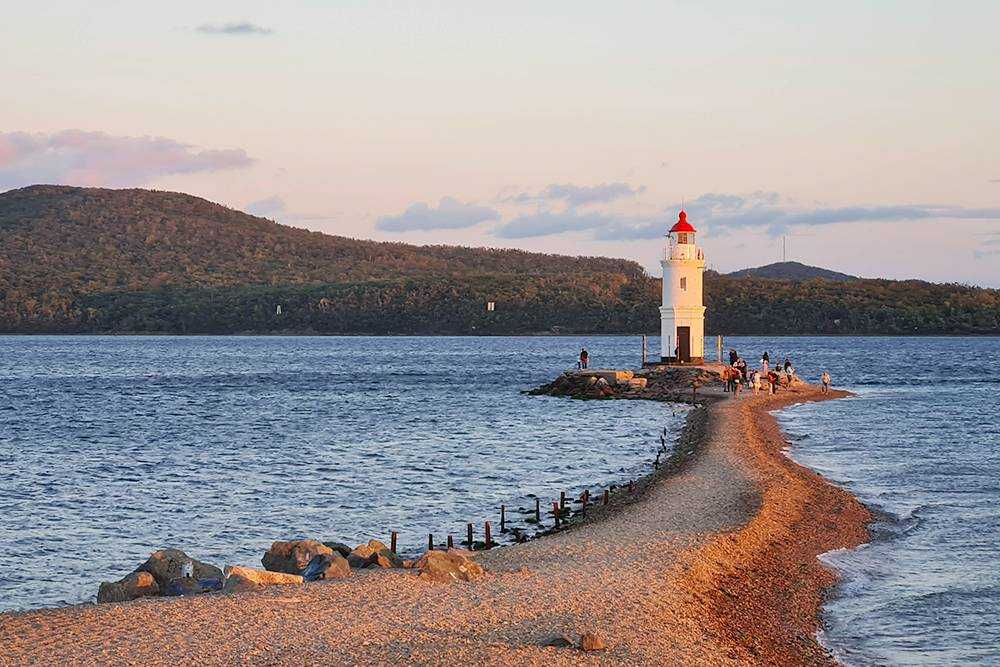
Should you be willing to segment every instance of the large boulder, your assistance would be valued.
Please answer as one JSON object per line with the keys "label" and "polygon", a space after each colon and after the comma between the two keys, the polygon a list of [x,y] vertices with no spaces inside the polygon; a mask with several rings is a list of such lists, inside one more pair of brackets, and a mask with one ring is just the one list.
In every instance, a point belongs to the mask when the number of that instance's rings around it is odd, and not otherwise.
{"label": "large boulder", "polygon": [[227,592],[234,592],[257,589],[265,586],[276,585],[300,585],[304,582],[303,577],[295,574],[282,573],[239,566],[226,566],[223,590]]}
{"label": "large boulder", "polygon": [[347,578],[351,573],[351,569],[346,559],[338,553],[331,554],[319,554],[314,557],[303,571],[301,575],[305,581],[312,581],[338,579]]}
{"label": "large boulder", "polygon": [[98,603],[127,601],[143,597],[156,596],[160,594],[160,587],[151,573],[135,571],[117,582],[101,582],[97,598]]}
{"label": "large boulder", "polygon": [[313,559],[319,555],[329,556],[334,554],[334,549],[314,540],[299,540],[295,541],[276,541],[260,560],[266,570],[291,574],[302,574]]}
{"label": "large boulder", "polygon": [[388,569],[391,568],[401,568],[405,567],[404,560],[394,553],[387,549],[383,549],[375,553],[373,563],[379,567]]}
{"label": "large boulder", "polygon": [[394,553],[383,543],[377,540],[371,540],[366,544],[358,545],[347,557],[348,564],[353,568],[377,567],[390,568],[403,568],[403,560]]}
{"label": "large boulder", "polygon": [[153,576],[161,591],[166,591],[170,581],[190,574],[192,579],[222,579],[223,571],[214,566],[189,557],[185,552],[177,549],[167,548],[152,553],[145,563],[139,566],[135,572],[147,572]]}
{"label": "large boulder", "polygon": [[446,551],[428,551],[412,566],[419,571],[419,578],[431,581],[442,582],[465,581],[476,581],[484,576],[485,570],[478,564],[472,560],[470,552],[458,549],[450,549]]}

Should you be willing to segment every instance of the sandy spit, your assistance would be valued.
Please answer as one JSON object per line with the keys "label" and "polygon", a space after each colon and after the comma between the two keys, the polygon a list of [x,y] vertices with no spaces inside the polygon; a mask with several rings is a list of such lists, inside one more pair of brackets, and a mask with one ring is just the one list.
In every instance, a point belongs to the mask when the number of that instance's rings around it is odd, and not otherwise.
{"label": "sandy spit", "polygon": [[[833,664],[833,660],[814,639],[822,597],[835,578],[815,557],[820,553],[865,542],[870,514],[855,498],[783,456],[784,438],[769,411],[791,403],[843,396],[842,391],[823,395],[811,387],[801,386],[773,397],[724,398],[692,413],[684,437],[698,441],[698,454],[674,470],[660,472],[642,481],[635,494],[617,493],[608,510],[591,512],[587,520],[568,530],[526,544],[493,550],[478,557],[491,575],[476,583],[446,585],[421,582],[408,571],[361,571],[349,579],[229,595],[221,594],[0,614],[0,664],[126,665],[493,664],[502,665],[653,664],[658,665]],[[600,653],[541,646],[559,633],[575,638],[591,629],[604,636],[608,648]]]}

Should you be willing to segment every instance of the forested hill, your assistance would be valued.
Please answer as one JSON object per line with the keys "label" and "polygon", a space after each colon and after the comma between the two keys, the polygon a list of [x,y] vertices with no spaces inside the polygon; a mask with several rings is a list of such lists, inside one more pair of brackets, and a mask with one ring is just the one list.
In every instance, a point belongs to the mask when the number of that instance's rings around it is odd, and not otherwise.
{"label": "forested hill", "polygon": [[[281,225],[184,194],[151,191],[34,186],[0,194],[0,332],[161,332],[194,333],[278,332],[428,334],[575,332],[606,333],[659,331],[659,280],[648,276],[637,263],[620,259],[562,256],[507,250],[381,243],[327,235]],[[997,291],[953,285],[869,280],[842,282],[818,279],[804,281],[724,276],[710,272],[705,276],[709,331],[724,333],[1000,333],[1000,299]]]}
{"label": "forested hill", "polygon": [[793,261],[785,261],[758,267],[743,269],[726,274],[727,276],[739,278],[752,277],[795,280],[799,281],[818,278],[827,280],[844,281],[857,280],[857,277],[823,268],[807,265]]}

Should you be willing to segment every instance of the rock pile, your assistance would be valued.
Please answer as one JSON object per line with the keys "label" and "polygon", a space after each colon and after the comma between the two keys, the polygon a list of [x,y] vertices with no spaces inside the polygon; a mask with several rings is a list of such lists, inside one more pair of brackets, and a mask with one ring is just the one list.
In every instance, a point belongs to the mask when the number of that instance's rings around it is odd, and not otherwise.
{"label": "rock pile", "polygon": [[165,549],[154,552],[144,564],[118,582],[101,582],[97,602],[119,602],[148,597],[192,595],[217,591],[236,592],[256,589],[272,585],[300,585],[306,582],[341,579],[351,576],[352,568],[414,569],[420,578],[436,581],[473,581],[483,576],[484,569],[472,560],[471,553],[458,549],[428,552],[415,562],[405,561],[377,539],[353,548],[334,542],[322,543],[315,540],[275,541],[261,559],[264,570],[239,566],[227,566],[224,571],[214,566],[194,559],[178,549]]}
{"label": "rock pile", "polygon": [[693,400],[692,389],[714,384],[721,386],[723,382],[718,372],[696,367],[660,367],[642,370],[635,374],[630,371],[568,371],[551,382],[526,392],[531,395],[567,396],[574,398],[587,399],[632,398],[680,402],[689,402]]}
{"label": "rock pile", "polygon": [[145,597],[182,595],[221,590],[223,583],[223,573],[219,568],[192,558],[181,550],[169,548],[153,552],[147,560],[134,571],[117,582],[101,582],[98,594],[98,602],[119,602]]}

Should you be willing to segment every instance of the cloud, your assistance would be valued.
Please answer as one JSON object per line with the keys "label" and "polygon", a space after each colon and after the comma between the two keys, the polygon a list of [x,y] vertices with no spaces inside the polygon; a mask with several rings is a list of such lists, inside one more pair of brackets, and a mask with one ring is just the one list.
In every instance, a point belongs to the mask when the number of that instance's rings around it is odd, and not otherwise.
{"label": "cloud", "polygon": [[195,28],[196,31],[203,34],[220,35],[266,35],[273,34],[274,30],[249,22],[245,21],[241,22],[215,23],[208,23],[200,25]]}
{"label": "cloud", "polygon": [[219,150],[195,150],[192,146],[162,137],[137,137],[115,136],[100,132],[88,132],[77,130],[66,130],[54,133],[0,132],[0,190],[40,183],[55,183],[88,186],[107,186],[116,187],[141,185],[169,175],[210,172],[241,168],[251,165],[254,161],[241,149]]}
{"label": "cloud", "polygon": [[[700,229],[717,233],[741,229],[762,230],[773,236],[786,233],[792,228],[803,228],[854,222],[889,222],[946,219],[979,220],[1000,220],[1000,208],[969,208],[952,205],[920,205],[916,204],[869,206],[823,207],[803,207],[785,203],[776,192],[760,191],[741,195],[708,193],[686,203],[685,207],[693,224]],[[519,238],[586,231],[591,232],[594,239],[608,241],[646,240],[662,237],[675,219],[677,207],[669,207],[660,215],[635,217],[598,213],[580,214],[571,208],[559,213],[547,211],[521,216],[499,226],[494,233],[500,238]]]}
{"label": "cloud", "polygon": [[[702,225],[714,231],[724,231],[747,228],[764,230],[773,236],[785,233],[792,227],[806,227],[857,222],[885,222],[916,221],[938,219],[1000,220],[1000,208],[969,208],[951,205],[921,205],[917,204],[865,206],[825,207],[806,208],[785,204],[777,193],[760,191],[746,195],[736,195],[711,193],[700,196],[686,205],[689,217],[696,226]],[[663,234],[665,223],[633,223],[624,221],[603,229],[598,237],[605,239],[629,239],[652,238]]]}
{"label": "cloud", "polygon": [[633,187],[626,183],[620,182],[616,182],[587,186],[581,186],[570,184],[551,184],[538,193],[522,193],[502,200],[506,202],[523,204],[543,202],[561,201],[570,207],[582,206],[599,203],[608,203],[622,198],[635,196],[645,191],[645,186]]}
{"label": "cloud", "polygon": [[500,220],[500,213],[493,208],[461,202],[451,197],[443,197],[435,210],[424,203],[413,204],[398,216],[385,216],[378,219],[375,228],[385,231],[398,231],[402,232],[424,230],[469,228],[482,222]]}
{"label": "cloud", "polygon": [[246,212],[259,217],[273,218],[285,212],[286,208],[284,200],[280,197],[276,195],[249,203],[246,207]]}
{"label": "cloud", "polygon": [[561,212],[541,211],[533,214],[523,215],[513,219],[497,227],[493,232],[495,236],[508,239],[516,239],[593,230],[611,222],[611,218],[602,214],[592,213],[581,214],[571,210]]}

